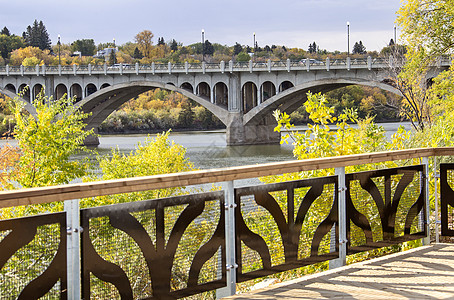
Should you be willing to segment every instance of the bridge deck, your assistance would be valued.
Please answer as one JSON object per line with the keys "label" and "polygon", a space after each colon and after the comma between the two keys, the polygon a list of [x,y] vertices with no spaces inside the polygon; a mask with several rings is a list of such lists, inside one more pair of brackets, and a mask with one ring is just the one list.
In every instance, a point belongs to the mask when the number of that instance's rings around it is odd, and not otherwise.
{"label": "bridge deck", "polygon": [[454,299],[454,244],[436,244],[415,249],[348,266],[333,270],[282,283],[252,292],[238,295],[223,299]]}

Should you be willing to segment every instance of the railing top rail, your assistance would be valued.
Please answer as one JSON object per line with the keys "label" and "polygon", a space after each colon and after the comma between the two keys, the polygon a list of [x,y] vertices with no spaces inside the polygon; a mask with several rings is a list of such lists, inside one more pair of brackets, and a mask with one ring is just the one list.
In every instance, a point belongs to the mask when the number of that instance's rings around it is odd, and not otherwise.
{"label": "railing top rail", "polygon": [[288,173],[348,166],[398,160],[435,156],[454,155],[454,147],[446,147],[444,148],[425,148],[391,151],[342,156],[312,159],[269,163],[264,164],[243,166],[178,173],[165,174],[159,175],[82,183],[46,187],[4,191],[0,192],[0,208],[24,205],[44,203],[99,196],[166,188],[227,181]]}

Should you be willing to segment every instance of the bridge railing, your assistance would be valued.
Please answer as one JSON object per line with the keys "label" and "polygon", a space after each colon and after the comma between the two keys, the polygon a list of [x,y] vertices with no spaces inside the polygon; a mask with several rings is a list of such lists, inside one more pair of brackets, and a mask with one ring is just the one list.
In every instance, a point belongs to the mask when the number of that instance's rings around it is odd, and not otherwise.
{"label": "bridge railing", "polygon": [[[284,61],[276,61],[256,62],[257,61],[241,62],[201,63],[168,64],[160,63],[153,63],[149,65],[134,64],[96,65],[46,66],[34,66],[30,67],[18,66],[6,66],[0,67],[0,75],[39,75],[37,76],[54,75],[103,74],[103,73],[116,74],[144,73],[201,72],[234,72],[267,71],[269,72],[274,70],[278,71],[285,70],[290,71],[309,70],[314,70],[336,68],[344,69],[357,68],[383,68],[387,66],[389,59],[383,58],[369,58],[357,58],[337,59],[329,58],[325,60],[309,59],[304,59],[297,61],[288,60]],[[447,56],[438,58],[435,66],[450,66],[452,59]]]}
{"label": "bridge railing", "polygon": [[[429,206],[428,202],[429,158],[454,155],[454,147],[406,150],[266,164],[94,182],[0,192],[1,219],[0,224],[0,294],[15,298],[59,297],[72,299],[83,298],[178,298],[217,290],[218,297],[234,294],[237,283],[329,260],[332,267],[345,265],[347,255],[417,239],[428,241]],[[293,172],[290,180],[277,183],[260,184],[241,181]],[[334,168],[336,175],[300,179],[301,172]],[[16,218],[21,213],[57,210],[64,200],[64,211]],[[204,191],[201,184],[221,184],[222,189]],[[185,187],[178,196],[168,196],[169,188]],[[355,167],[356,171],[346,174],[345,167]],[[384,162],[394,162],[394,167],[385,167]],[[274,181],[269,177],[265,177],[264,182]]]}

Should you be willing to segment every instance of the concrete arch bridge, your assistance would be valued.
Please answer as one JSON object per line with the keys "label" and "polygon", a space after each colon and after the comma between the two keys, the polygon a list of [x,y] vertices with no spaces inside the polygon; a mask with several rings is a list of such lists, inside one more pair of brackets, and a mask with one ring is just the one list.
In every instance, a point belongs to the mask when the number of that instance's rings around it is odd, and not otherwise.
{"label": "concrete arch bridge", "polygon": [[[88,129],[94,128],[95,132],[100,124],[114,111],[124,103],[146,91],[158,88],[178,92],[195,101],[209,110],[227,126],[226,138],[228,145],[234,145],[276,143],[280,142],[280,134],[273,131],[276,124],[271,112],[278,108],[284,112],[290,113],[299,107],[306,99],[306,92],[324,92],[350,85],[362,85],[376,87],[398,94],[398,90],[386,83],[390,69],[388,60],[367,58],[357,59],[334,60],[329,58],[324,61],[313,60],[293,61],[285,61],[258,63],[251,61],[243,63],[234,62],[183,64],[116,65],[58,66],[13,67],[9,66],[0,67],[0,93],[14,98],[26,85],[31,88],[20,98],[26,103],[26,107],[33,115],[34,109],[29,100],[34,99],[41,89],[45,89],[46,94],[59,98],[66,94],[77,99],[76,103],[83,111],[93,113],[86,121]],[[433,77],[450,65],[450,60],[442,60],[431,70]],[[100,140],[93,136],[86,144],[98,145]]]}

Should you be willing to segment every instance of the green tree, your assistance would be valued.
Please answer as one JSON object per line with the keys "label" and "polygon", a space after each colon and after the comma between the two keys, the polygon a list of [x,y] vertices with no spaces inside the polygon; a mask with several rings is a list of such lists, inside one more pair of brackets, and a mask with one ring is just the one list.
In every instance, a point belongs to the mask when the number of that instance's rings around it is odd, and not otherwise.
{"label": "green tree", "polygon": [[74,41],[71,45],[71,49],[73,52],[77,51],[81,51],[82,56],[92,56],[94,55],[96,50],[96,46],[94,40],[92,39],[81,39],[83,40],[78,40]]}
{"label": "green tree", "polygon": [[175,39],[174,38],[170,44],[170,49],[173,51],[177,51],[178,49],[178,45]]}
{"label": "green tree", "polygon": [[352,52],[354,54],[365,54],[366,52],[366,48],[363,44],[362,41],[358,41],[360,42],[355,42]]}
{"label": "green tree", "polygon": [[3,35],[11,36],[9,35],[11,35],[9,30],[6,26],[1,30],[0,34]]}
{"label": "green tree", "polygon": [[14,35],[7,35],[2,33],[1,35],[0,33],[0,54],[4,59],[8,58],[9,54],[13,51],[20,48],[25,47],[25,45],[22,38]]}
{"label": "green tree", "polygon": [[242,51],[242,52],[238,54],[237,59],[237,61],[241,62],[245,62],[250,60],[250,57],[246,52]]}
{"label": "green tree", "polygon": [[70,157],[87,149],[83,145],[84,139],[93,132],[84,130],[83,120],[89,115],[80,111],[72,105],[68,105],[68,100],[66,96],[55,100],[46,98],[41,91],[33,102],[36,112],[36,117],[25,111],[23,103],[16,99],[12,103],[11,109],[16,120],[14,132],[20,151],[20,158],[8,172],[9,182],[2,188],[9,189],[19,186],[26,188],[62,184],[68,183],[72,180],[86,175],[88,164],[86,160],[74,160]]}
{"label": "green tree", "polygon": [[206,55],[213,55],[214,53],[214,48],[210,41],[209,40],[205,40],[204,49],[205,56]]}
{"label": "green tree", "polygon": [[185,128],[191,127],[193,125],[195,114],[191,107],[191,105],[187,101],[182,103],[182,109],[179,114],[178,117],[178,123],[180,127]]}
{"label": "green tree", "polygon": [[236,42],[233,48],[234,54],[235,55],[237,55],[242,52],[243,48],[238,42]]}
{"label": "green tree", "polygon": [[117,60],[116,58],[116,54],[114,50],[110,52],[109,59],[109,64],[112,65],[116,64]]}
{"label": "green tree", "polygon": [[[431,77],[429,73],[431,66],[436,64],[438,58],[446,54],[450,55],[454,49],[454,28],[452,25],[454,22],[454,0],[431,0],[427,1],[419,0],[403,1],[398,13],[397,22],[402,31],[401,37],[405,44],[406,48],[406,62],[398,76],[398,80],[404,83],[415,99],[413,106],[417,107],[421,111],[420,115],[421,131],[428,126],[432,126],[432,122],[436,120],[441,112],[447,112],[445,105],[449,105],[447,101],[438,101],[444,97],[449,97],[450,93],[454,90],[454,79],[454,70],[452,66],[448,70],[441,73],[433,80],[434,84],[428,90],[427,79]],[[433,112],[432,109],[433,105],[437,106]],[[438,116],[433,114],[438,112]]]}
{"label": "green tree", "polygon": [[37,22],[36,18],[32,26],[29,25],[26,30],[23,34],[24,39],[28,46],[38,47],[42,50],[46,49],[51,50],[51,41],[48,34],[47,30],[42,21]]}
{"label": "green tree", "polygon": [[143,56],[139,49],[138,48],[137,46],[134,50],[133,58],[138,59],[142,59],[143,57]]}
{"label": "green tree", "polygon": [[315,41],[311,44],[309,44],[308,52],[312,54],[317,53],[318,47],[315,42]]}

